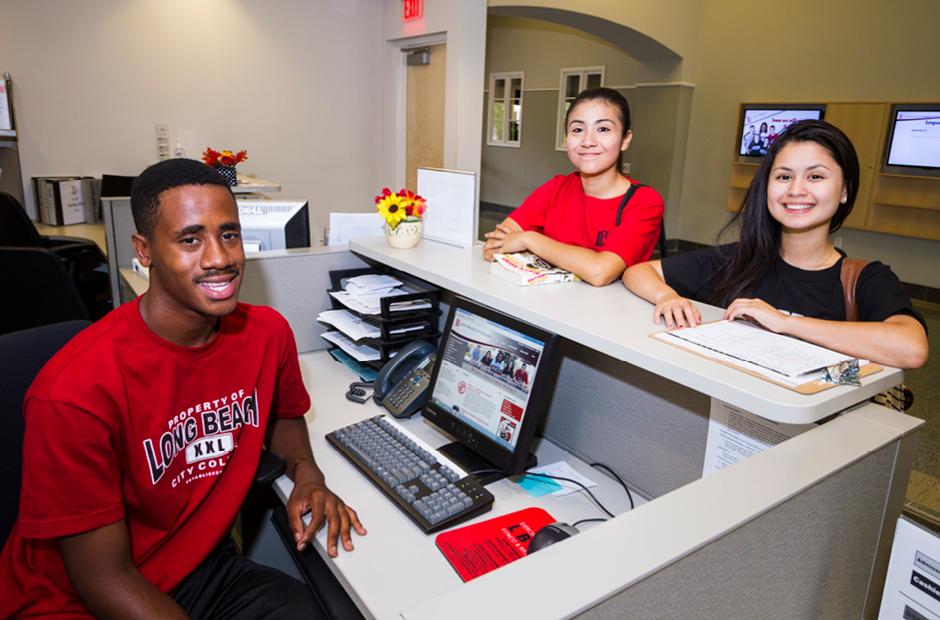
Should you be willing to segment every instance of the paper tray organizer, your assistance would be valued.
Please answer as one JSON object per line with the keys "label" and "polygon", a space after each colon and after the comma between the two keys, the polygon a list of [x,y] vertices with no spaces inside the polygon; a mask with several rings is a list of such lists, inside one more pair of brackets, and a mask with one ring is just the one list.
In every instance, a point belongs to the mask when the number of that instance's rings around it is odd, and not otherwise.
{"label": "paper tray organizer", "polygon": [[[390,358],[391,354],[413,341],[420,339],[429,341],[436,346],[440,333],[439,329],[440,305],[440,289],[424,282],[399,273],[389,274],[402,282],[404,287],[413,292],[380,298],[380,313],[376,315],[363,314],[350,309],[338,301],[329,293],[345,290],[345,280],[358,276],[365,275],[383,274],[384,270],[367,267],[358,269],[335,270],[329,272],[331,287],[327,293],[333,310],[346,310],[370,324],[379,328],[381,333],[379,338],[363,338],[358,341],[378,349],[381,356],[379,360],[361,362],[365,365],[380,370]],[[408,301],[423,301],[429,303],[432,307],[409,311],[395,311],[391,309],[391,304]],[[394,330],[417,326],[421,328],[393,335]]]}

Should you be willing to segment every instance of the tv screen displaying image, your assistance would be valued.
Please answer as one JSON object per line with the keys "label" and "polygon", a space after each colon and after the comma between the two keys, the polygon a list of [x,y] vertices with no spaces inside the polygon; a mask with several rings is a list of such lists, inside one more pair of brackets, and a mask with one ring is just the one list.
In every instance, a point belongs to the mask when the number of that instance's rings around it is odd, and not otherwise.
{"label": "tv screen displaying image", "polygon": [[[890,123],[886,166],[897,166],[906,168],[940,169],[940,104],[932,105],[895,105],[892,110],[892,122]],[[903,172],[912,173],[908,170]]]}
{"label": "tv screen displaying image", "polygon": [[766,104],[756,105],[744,104],[742,112],[742,123],[738,136],[738,156],[752,158],[759,158],[765,156],[770,146],[785,128],[794,123],[801,120],[819,120],[824,117],[825,105],[796,105]]}

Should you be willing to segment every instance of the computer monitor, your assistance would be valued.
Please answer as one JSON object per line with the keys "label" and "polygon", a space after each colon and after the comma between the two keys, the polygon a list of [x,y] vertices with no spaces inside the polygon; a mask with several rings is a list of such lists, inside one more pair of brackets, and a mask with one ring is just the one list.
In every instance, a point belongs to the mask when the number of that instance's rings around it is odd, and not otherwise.
{"label": "computer monitor", "polygon": [[307,201],[237,200],[243,244],[246,252],[307,247],[310,247],[309,210]]}
{"label": "computer monitor", "polygon": [[738,160],[744,162],[758,162],[767,153],[770,146],[787,126],[801,120],[821,120],[825,112],[825,104],[742,104],[739,130],[737,134],[737,150]]}
{"label": "computer monitor", "polygon": [[535,431],[546,414],[557,369],[557,336],[543,329],[457,296],[453,301],[440,344],[429,387],[429,396],[422,410],[423,417],[457,439],[439,450],[469,472],[495,469],[502,473],[479,476],[484,483],[522,472],[536,463],[530,453]]}
{"label": "computer monitor", "polygon": [[883,172],[920,176],[940,176],[940,104],[897,104],[892,107],[891,120],[888,130],[887,145]]}

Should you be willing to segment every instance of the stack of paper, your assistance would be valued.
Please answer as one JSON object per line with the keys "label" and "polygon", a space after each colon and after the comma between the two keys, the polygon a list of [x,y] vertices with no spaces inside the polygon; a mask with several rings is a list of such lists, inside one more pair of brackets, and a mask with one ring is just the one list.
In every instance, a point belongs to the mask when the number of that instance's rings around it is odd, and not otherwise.
{"label": "stack of paper", "polygon": [[[403,286],[402,282],[390,276],[374,274],[355,277],[348,280],[344,291],[331,291],[330,295],[346,307],[361,314],[370,315],[381,314],[381,298],[407,294],[412,292]],[[431,303],[419,301],[410,301],[391,304],[390,310],[397,312],[431,308]]]}
{"label": "stack of paper", "polygon": [[[317,318],[321,322],[331,325],[354,341],[358,341],[364,338],[380,338],[381,330],[377,327],[372,325],[350,312],[345,310],[329,310],[320,313]],[[420,330],[424,327],[421,323],[416,325],[407,326],[391,330],[389,333],[395,335]]]}
{"label": "stack of paper", "polygon": [[815,378],[825,369],[853,359],[847,356],[804,341],[768,331],[744,321],[719,321],[694,327],[658,333],[654,337],[671,340],[713,358],[733,360],[743,367],[768,377],[793,385],[799,385]]}
{"label": "stack of paper", "polygon": [[[373,361],[381,359],[380,350],[367,344],[357,342],[367,338],[379,339],[382,335],[380,327],[371,324],[350,311],[340,309],[321,312],[318,316],[318,320],[331,326],[337,330],[323,334],[323,338],[335,345],[359,362]],[[410,292],[399,279],[378,273],[351,278],[345,281],[345,291],[331,291],[330,294],[342,304],[360,315],[378,315],[381,311],[381,298],[402,295]],[[396,311],[430,308],[430,303],[420,301],[391,304],[390,309]],[[424,330],[426,326],[422,321],[416,324],[406,325],[389,331],[391,335],[403,334],[407,332]]]}
{"label": "stack of paper", "polygon": [[381,358],[380,352],[376,348],[366,345],[362,345],[358,344],[338,331],[331,331],[323,334],[322,337],[343,350],[359,362],[372,361],[377,360]]}

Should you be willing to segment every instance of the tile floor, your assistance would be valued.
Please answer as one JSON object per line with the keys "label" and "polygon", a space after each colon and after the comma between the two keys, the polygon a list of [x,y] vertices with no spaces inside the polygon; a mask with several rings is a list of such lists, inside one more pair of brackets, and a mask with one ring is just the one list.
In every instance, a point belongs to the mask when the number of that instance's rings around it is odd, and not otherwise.
{"label": "tile floor", "polygon": [[927,424],[919,432],[919,449],[915,459],[906,495],[905,509],[940,531],[940,305],[923,301],[914,301],[915,307],[922,313],[931,329],[929,335],[931,358],[925,367],[906,373],[906,383],[913,391],[915,398],[914,403],[908,413],[926,420]]}

